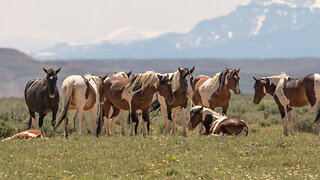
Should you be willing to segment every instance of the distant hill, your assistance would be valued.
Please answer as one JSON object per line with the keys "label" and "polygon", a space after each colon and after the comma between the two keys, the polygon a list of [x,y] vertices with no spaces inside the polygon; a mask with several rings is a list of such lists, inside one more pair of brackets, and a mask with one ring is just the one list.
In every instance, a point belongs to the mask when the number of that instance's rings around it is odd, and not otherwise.
{"label": "distant hill", "polygon": [[41,59],[77,59],[128,58],[144,59],[163,58],[211,58],[215,57],[230,58],[273,58],[320,57],[319,45],[320,39],[320,0],[252,0],[248,5],[240,6],[234,11],[227,15],[199,22],[192,30],[187,33],[168,33],[152,39],[139,40],[128,43],[116,43],[108,40],[97,43],[86,43],[79,45],[67,43],[63,43],[32,53],[31,56]]}
{"label": "distant hill", "polygon": [[18,96],[22,98],[24,87],[28,80],[35,78],[44,77],[44,73],[42,67],[48,68],[51,67],[55,69],[61,67],[62,69],[58,76],[58,87],[61,87],[62,82],[68,75],[92,73],[98,75],[103,75],[107,73],[110,75],[116,71],[133,71],[133,73],[138,73],[150,70],[163,73],[176,71],[180,67],[186,67],[190,68],[194,65],[196,68],[194,73],[194,77],[201,74],[212,76],[216,73],[221,71],[228,67],[236,68],[241,67],[240,78],[240,87],[243,93],[253,93],[253,81],[252,76],[256,76],[277,75],[284,72],[294,77],[298,77],[313,73],[320,73],[320,59],[312,58],[284,59],[244,59],[240,60],[222,59],[165,59],[137,60],[133,59],[103,60],[96,60],[92,59],[86,60],[67,60],[45,61],[37,61],[16,50],[10,49],[0,49],[0,60],[1,64],[0,69],[0,97]]}

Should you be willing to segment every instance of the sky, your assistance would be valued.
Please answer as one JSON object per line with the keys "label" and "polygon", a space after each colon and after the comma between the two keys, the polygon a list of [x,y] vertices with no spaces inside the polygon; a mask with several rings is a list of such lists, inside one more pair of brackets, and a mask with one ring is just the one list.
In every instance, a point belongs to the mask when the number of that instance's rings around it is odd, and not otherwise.
{"label": "sky", "polygon": [[243,5],[248,4],[251,0],[0,0],[0,47],[8,47],[17,48],[25,52],[29,52],[41,49],[52,45],[56,43],[67,42],[71,44],[88,43],[96,43],[104,40],[123,41],[127,40],[151,38],[167,32],[187,32],[202,20],[210,19],[227,14],[236,9],[237,5]]}

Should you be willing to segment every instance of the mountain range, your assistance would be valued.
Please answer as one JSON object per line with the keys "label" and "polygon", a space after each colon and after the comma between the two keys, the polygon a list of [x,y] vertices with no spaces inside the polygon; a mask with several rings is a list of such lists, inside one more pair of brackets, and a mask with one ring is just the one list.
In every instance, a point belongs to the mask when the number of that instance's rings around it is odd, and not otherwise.
{"label": "mountain range", "polygon": [[223,58],[273,58],[282,57],[286,58],[301,57],[320,57],[320,0],[252,0],[248,5],[242,6],[238,6],[236,10],[225,16],[203,21],[199,23],[187,33],[167,33],[151,39],[134,40],[129,42],[115,42],[111,40],[106,40],[94,43],[82,43],[78,44],[70,43],[61,43],[45,49],[31,53],[30,55],[37,59],[86,59],[91,58],[95,59],[108,58],[116,59],[119,58],[136,58],[140,59],[161,58],[210,58],[214,57]]}

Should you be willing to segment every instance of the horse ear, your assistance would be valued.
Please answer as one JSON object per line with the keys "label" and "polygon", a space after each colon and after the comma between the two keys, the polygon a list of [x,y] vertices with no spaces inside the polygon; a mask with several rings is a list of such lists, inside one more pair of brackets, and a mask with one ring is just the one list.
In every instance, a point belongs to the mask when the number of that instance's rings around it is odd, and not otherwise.
{"label": "horse ear", "polygon": [[226,68],[226,69],[227,74],[230,70],[229,68]]}
{"label": "horse ear", "polygon": [[132,69],[130,72],[126,73],[129,78],[132,72]]}
{"label": "horse ear", "polygon": [[103,82],[108,76],[108,74],[106,74],[106,75],[102,77],[100,76],[99,76],[102,80]]}
{"label": "horse ear", "polygon": [[163,76],[159,74],[157,74],[157,75],[160,81],[161,79],[162,81]]}
{"label": "horse ear", "polygon": [[193,67],[190,71],[190,73],[193,73],[195,68],[195,66],[193,66]]}
{"label": "horse ear", "polygon": [[117,74],[117,72],[114,72],[114,74]]}
{"label": "horse ear", "polygon": [[204,107],[205,106],[201,106],[200,110],[198,111],[202,111]]}
{"label": "horse ear", "polygon": [[179,67],[178,68],[178,69],[181,73],[182,69]]}
{"label": "horse ear", "polygon": [[47,74],[47,71],[44,67],[43,69],[46,74]]}
{"label": "horse ear", "polygon": [[270,83],[270,79],[266,78],[266,84],[269,85]]}
{"label": "horse ear", "polygon": [[55,73],[58,74],[60,72],[61,68],[60,68],[56,70]]}
{"label": "horse ear", "polygon": [[255,77],[252,78],[256,81],[257,81],[259,80]]}
{"label": "horse ear", "polygon": [[240,68],[238,68],[237,71],[238,74],[240,72]]}

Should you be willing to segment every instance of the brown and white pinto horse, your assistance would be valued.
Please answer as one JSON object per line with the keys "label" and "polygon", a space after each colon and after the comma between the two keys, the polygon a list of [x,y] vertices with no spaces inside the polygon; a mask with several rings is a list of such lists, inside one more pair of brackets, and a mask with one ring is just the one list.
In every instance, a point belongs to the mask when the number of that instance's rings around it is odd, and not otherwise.
{"label": "brown and white pinto horse", "polygon": [[[186,110],[188,102],[188,94],[193,94],[192,81],[193,77],[192,74],[194,71],[195,67],[193,67],[193,68],[189,70],[188,68],[178,68],[178,70],[177,71],[173,73],[169,73],[169,78],[172,85],[172,91],[174,95],[175,99],[170,106],[166,101],[165,97],[161,96],[162,95],[157,94],[157,99],[153,102],[151,106],[150,111],[151,112],[161,107],[161,110],[164,121],[164,134],[167,134],[169,131],[170,121],[172,126],[171,129],[171,133],[175,135],[175,124],[177,115],[180,109],[181,109],[181,114],[180,112],[181,120],[181,124],[183,128],[182,135],[182,136],[186,136]],[[171,110],[173,114],[171,118]]]}
{"label": "brown and white pinto horse", "polygon": [[[132,77],[126,79],[119,77],[112,77],[105,81],[106,93],[106,100],[104,110],[109,113],[111,106],[113,109],[113,114],[111,118],[116,117],[119,113],[120,109],[125,110],[130,110],[131,120],[131,130],[130,135],[133,135],[133,128],[135,128],[135,134],[137,134],[137,129],[138,119],[136,114],[138,110],[142,110],[142,117],[144,121],[143,126],[143,135],[146,135],[146,126],[149,121],[149,108],[152,101],[153,96],[157,91],[161,95],[165,97],[169,104],[173,101],[174,97],[171,88],[171,84],[168,77],[148,70],[145,74],[137,74]],[[97,133],[100,133],[100,129],[97,129]]]}
{"label": "brown and white pinto horse", "polygon": [[[65,125],[64,134],[65,138],[68,136],[67,127],[68,123],[68,119],[67,114],[69,109],[76,111],[76,114],[74,118],[74,127],[75,131],[80,133],[83,131],[84,125],[83,113],[91,110],[92,114],[92,128],[93,135],[96,131],[97,116],[99,116],[99,109],[98,105],[104,103],[105,98],[105,90],[103,81],[107,78],[107,76],[101,77],[90,75],[83,76],[77,75],[71,75],[64,80],[62,86],[62,110],[60,114],[57,122],[55,125],[53,133],[54,135],[56,129],[64,119],[64,127]],[[80,132],[79,129],[79,121],[80,123]]]}
{"label": "brown and white pinto horse", "polygon": [[194,106],[190,111],[190,120],[188,126],[189,130],[194,130],[194,129],[200,122],[205,127],[206,131],[203,135],[209,135],[210,133],[215,134],[225,134],[229,135],[246,136],[248,135],[248,128],[245,122],[242,120],[238,118],[229,118],[226,116],[218,113],[209,108],[206,108],[202,106]]}
{"label": "brown and white pinto horse", "polygon": [[[113,114],[113,108],[106,107],[105,103],[103,106],[104,128],[105,128],[105,135],[108,136],[108,135],[111,136],[112,134],[113,127],[115,123],[115,118],[114,116],[113,118],[114,120],[112,121],[110,121],[111,117]],[[119,116],[121,129],[121,135],[125,135],[124,119],[124,115],[125,111],[124,110],[120,110]],[[130,76],[132,72],[132,71],[128,72],[115,72],[113,75],[113,77],[120,77],[126,79],[128,79]],[[105,109],[106,108],[111,110],[107,112]],[[106,78],[105,82],[107,80]]]}
{"label": "brown and white pinto horse", "polygon": [[292,135],[294,135],[293,126],[292,107],[303,107],[309,104],[311,105],[313,110],[316,114],[316,118],[315,120],[316,124],[314,133],[317,135],[319,134],[320,117],[319,107],[320,97],[320,74],[311,74],[300,78],[294,79],[290,77],[285,74],[283,74],[279,76],[264,77],[258,79],[254,77],[255,83],[254,87],[255,91],[253,102],[254,104],[258,104],[267,93],[274,97],[281,115],[282,119],[284,135],[286,136],[288,135],[287,124],[289,121],[290,133]]}
{"label": "brown and white pinto horse", "polygon": [[22,138],[29,139],[38,138],[42,136],[41,132],[39,130],[33,129],[28,129],[30,130],[23,131],[19,133],[7,138],[1,141],[4,141],[17,138]]}
{"label": "brown and white pinto horse", "polygon": [[[217,74],[211,78],[208,76],[201,75],[196,77],[192,82],[194,93],[192,97],[192,101],[193,105],[200,105],[200,104],[213,110],[217,107],[222,107],[222,112],[225,116],[229,106],[229,102],[231,97],[230,88],[236,96],[240,93],[239,84],[240,79],[239,75],[240,69],[231,69],[225,68],[227,69]],[[202,133],[202,126],[199,127],[199,133]]]}

